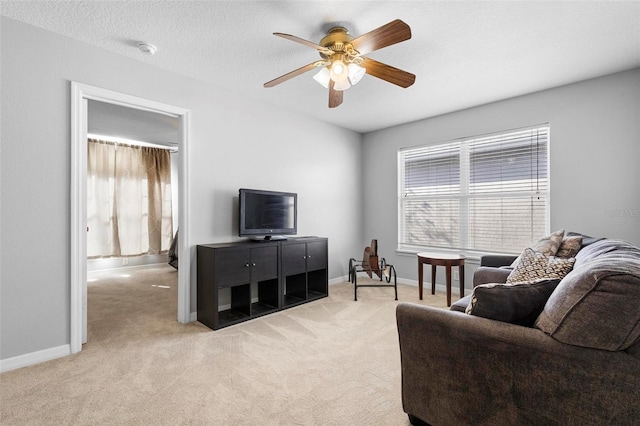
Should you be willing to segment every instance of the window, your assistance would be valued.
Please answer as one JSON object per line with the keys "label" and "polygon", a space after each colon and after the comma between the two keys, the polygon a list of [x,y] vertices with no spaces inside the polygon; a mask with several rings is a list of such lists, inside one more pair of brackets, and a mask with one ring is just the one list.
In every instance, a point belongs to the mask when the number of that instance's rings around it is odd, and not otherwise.
{"label": "window", "polygon": [[89,138],[87,156],[87,254],[88,258],[166,253],[170,247],[173,236],[172,224],[171,165],[170,155],[168,149],[120,144]]}
{"label": "window", "polygon": [[485,251],[518,253],[533,241],[548,233],[549,198],[548,160],[549,126],[541,126],[485,136],[461,139],[441,144],[400,150],[399,155],[399,248],[416,247],[447,248],[472,251]]}

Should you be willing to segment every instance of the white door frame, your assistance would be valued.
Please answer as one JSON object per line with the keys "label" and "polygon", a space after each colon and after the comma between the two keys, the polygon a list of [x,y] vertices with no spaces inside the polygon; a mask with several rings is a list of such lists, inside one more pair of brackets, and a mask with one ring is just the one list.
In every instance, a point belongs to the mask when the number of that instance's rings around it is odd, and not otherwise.
{"label": "white door frame", "polygon": [[190,110],[76,82],[71,82],[71,271],[70,306],[70,348],[72,354],[82,351],[83,329],[86,330],[86,259],[87,253],[86,230],[87,222],[86,215],[87,127],[88,121],[87,100],[95,100],[141,110],[167,115],[178,118],[180,123],[179,140],[180,159],[179,170],[179,196],[178,204],[179,218],[178,255],[180,266],[178,273],[178,295],[177,320],[181,323],[190,323],[190,277],[191,255],[189,236],[189,214],[190,210],[189,185],[189,148]]}

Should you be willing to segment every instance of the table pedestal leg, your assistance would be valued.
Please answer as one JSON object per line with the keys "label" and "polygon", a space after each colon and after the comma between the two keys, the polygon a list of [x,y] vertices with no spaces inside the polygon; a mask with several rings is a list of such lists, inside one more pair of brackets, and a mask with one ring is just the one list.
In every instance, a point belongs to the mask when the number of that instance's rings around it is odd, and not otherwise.
{"label": "table pedestal leg", "polygon": [[419,299],[422,300],[423,298],[423,263],[419,258],[418,263],[418,272],[419,292]]}
{"label": "table pedestal leg", "polygon": [[451,306],[451,267],[450,265],[446,265],[446,284],[447,302],[447,306]]}
{"label": "table pedestal leg", "polygon": [[436,265],[432,264],[431,266],[432,270],[431,279],[431,289],[432,295],[435,294],[436,273]]}
{"label": "table pedestal leg", "polygon": [[464,265],[460,265],[459,267],[459,271],[460,291],[460,296],[461,298],[464,297]]}

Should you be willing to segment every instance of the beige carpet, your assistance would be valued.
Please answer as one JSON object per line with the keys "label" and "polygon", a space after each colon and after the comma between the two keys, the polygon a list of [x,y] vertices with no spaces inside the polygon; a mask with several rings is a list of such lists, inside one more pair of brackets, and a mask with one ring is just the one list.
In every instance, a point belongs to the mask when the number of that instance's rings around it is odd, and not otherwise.
{"label": "beige carpet", "polygon": [[[167,265],[156,268],[139,269],[132,277],[102,278],[89,283],[89,342],[79,354],[5,373],[0,376],[0,424],[5,425],[410,425],[401,405],[399,353],[392,288],[364,288],[359,290],[358,301],[353,302],[353,286],[347,283],[330,286],[330,297],[217,331],[212,331],[198,323],[183,325],[176,323],[176,292],[177,272]],[[399,301],[419,302],[416,287],[399,285]],[[445,294],[427,295],[422,303],[445,308]]]}

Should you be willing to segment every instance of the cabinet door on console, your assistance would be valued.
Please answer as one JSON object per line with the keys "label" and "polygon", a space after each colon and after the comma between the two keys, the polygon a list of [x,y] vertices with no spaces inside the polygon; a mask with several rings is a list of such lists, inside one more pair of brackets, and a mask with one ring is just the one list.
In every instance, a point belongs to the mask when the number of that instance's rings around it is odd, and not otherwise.
{"label": "cabinet door on console", "polygon": [[249,251],[245,248],[226,248],[223,250],[215,250],[216,259],[215,278],[218,288],[227,287],[249,283],[250,277]]}
{"label": "cabinet door on console", "polygon": [[252,281],[261,281],[278,278],[278,246],[268,246],[270,247],[251,248],[251,275]]}
{"label": "cabinet door on console", "polygon": [[328,264],[327,255],[327,245],[326,241],[320,241],[318,242],[311,242],[307,244],[307,270],[309,271],[321,269],[326,269]]}
{"label": "cabinet door on console", "polygon": [[306,243],[300,243],[298,244],[283,244],[282,249],[282,253],[283,275],[293,275],[306,272]]}

